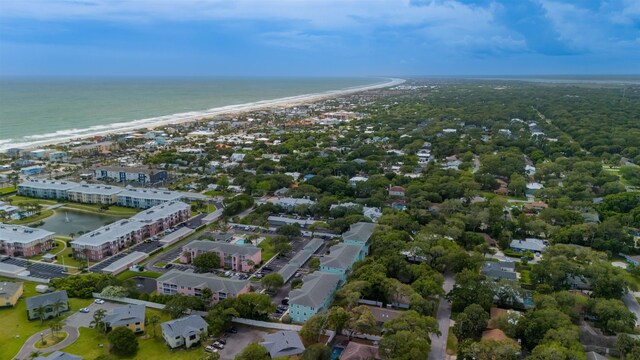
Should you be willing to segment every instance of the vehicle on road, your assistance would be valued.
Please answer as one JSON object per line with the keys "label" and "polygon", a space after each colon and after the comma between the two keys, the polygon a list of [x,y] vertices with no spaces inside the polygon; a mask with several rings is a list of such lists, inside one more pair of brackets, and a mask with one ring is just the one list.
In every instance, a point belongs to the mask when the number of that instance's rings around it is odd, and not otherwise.
{"label": "vehicle on road", "polygon": [[104,304],[105,302],[104,300],[100,299],[95,299],[94,303],[99,304]]}
{"label": "vehicle on road", "polygon": [[84,313],[89,313],[90,311],[89,309],[85,307],[86,308],[81,308],[79,311],[79,312]]}

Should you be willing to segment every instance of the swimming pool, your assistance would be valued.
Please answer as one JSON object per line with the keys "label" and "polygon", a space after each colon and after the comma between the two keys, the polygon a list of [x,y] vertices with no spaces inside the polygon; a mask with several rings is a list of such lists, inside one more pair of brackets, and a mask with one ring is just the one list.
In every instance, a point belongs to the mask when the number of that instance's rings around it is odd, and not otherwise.
{"label": "swimming pool", "polygon": [[332,349],[331,356],[331,360],[338,360],[341,354],[344,350],[344,349],[345,348],[341,347],[334,346]]}

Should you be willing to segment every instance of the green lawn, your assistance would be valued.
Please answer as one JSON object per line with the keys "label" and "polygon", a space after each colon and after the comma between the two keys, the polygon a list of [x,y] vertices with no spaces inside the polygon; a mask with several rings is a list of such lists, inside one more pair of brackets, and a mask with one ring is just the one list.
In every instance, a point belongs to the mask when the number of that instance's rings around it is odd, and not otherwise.
{"label": "green lawn", "polygon": [[274,255],[275,257],[275,251],[270,241],[270,238],[266,238],[265,240],[261,241],[258,245],[262,250],[261,258],[262,258],[263,263],[265,263],[270,260]]}
{"label": "green lawn", "polygon": [[[137,353],[134,357],[128,357],[125,359],[138,359],[142,360],[151,359],[166,359],[179,360],[196,359],[206,354],[201,347],[197,347],[187,350],[182,349],[173,351],[168,348],[162,339],[160,326],[159,323],[171,319],[166,315],[157,310],[151,309],[147,309],[146,314],[148,319],[154,314],[158,314],[161,318],[156,329],[157,333],[155,339],[153,336],[153,330],[148,326],[146,335],[142,335],[138,337],[139,343],[139,349]],[[94,329],[80,328],[80,338],[73,344],[63,349],[63,351],[73,354],[81,355],[86,359],[94,359],[102,355],[109,355],[108,349],[109,345],[106,335],[99,333]],[[122,357],[111,355],[111,359],[124,359]]]}
{"label": "green lawn", "polygon": [[[3,326],[0,326],[0,360],[7,360],[11,359],[15,356],[26,340],[32,335],[42,331],[49,331],[49,325],[56,320],[48,320],[43,323],[39,320],[29,321],[26,315],[26,298],[33,296],[38,295],[35,291],[36,283],[25,282],[23,295],[14,308],[0,308],[0,316]],[[63,318],[71,315],[74,311],[86,306],[91,303],[92,299],[81,299],[71,298],[70,303],[72,311],[66,313],[61,316]],[[15,281],[14,279],[0,278],[0,281]]]}
{"label": "green lawn", "polygon": [[54,215],[55,211],[53,210],[43,210],[37,215],[31,216],[17,220],[13,220],[8,223],[20,225],[34,223],[45,219],[53,215]]}
{"label": "green lawn", "polygon": [[101,209],[101,205],[97,204],[89,204],[69,203],[65,203],[64,207],[73,209],[93,212],[97,212],[102,214],[120,216],[133,216],[141,210],[137,209],[112,205],[106,210]]}
{"label": "green lawn", "polygon": [[141,272],[140,272],[128,270],[118,275],[117,276],[118,279],[123,280],[129,279],[133,277],[140,276],[140,277],[155,278],[153,279],[160,277],[163,273],[147,271]]}
{"label": "green lawn", "polygon": [[7,195],[12,193],[16,191],[16,187],[14,186],[10,186],[6,187],[0,188],[0,196]]}
{"label": "green lawn", "polygon": [[457,346],[458,342],[456,337],[453,333],[453,328],[450,328],[448,333],[446,345],[446,353],[449,355],[456,355],[457,351]]}

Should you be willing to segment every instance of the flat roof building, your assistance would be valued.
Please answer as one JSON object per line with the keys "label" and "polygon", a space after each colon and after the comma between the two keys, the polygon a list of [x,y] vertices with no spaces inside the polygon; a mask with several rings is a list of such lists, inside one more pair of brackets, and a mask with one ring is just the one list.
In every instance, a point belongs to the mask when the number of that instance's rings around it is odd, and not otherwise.
{"label": "flat roof building", "polygon": [[54,247],[54,243],[53,239],[54,233],[46,230],[17,225],[12,225],[0,223],[0,249],[6,254],[10,256],[33,256],[42,254]]}

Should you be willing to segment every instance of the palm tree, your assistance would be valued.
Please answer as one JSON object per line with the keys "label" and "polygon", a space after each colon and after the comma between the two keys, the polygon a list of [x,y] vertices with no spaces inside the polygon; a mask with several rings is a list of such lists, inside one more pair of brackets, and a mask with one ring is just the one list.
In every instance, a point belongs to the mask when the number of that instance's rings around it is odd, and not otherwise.
{"label": "palm tree", "polygon": [[52,304],[52,308],[55,313],[55,316],[58,317],[59,315],[60,310],[61,310],[64,308],[65,304],[61,300],[57,300],[56,302]]}
{"label": "palm tree", "polygon": [[32,351],[29,356],[29,359],[33,360],[37,358],[41,355],[42,355],[42,352],[38,351]]}
{"label": "palm tree", "polygon": [[153,335],[155,339],[156,336],[156,326],[158,323],[160,319],[159,315],[155,314],[149,318],[149,322],[152,326],[153,330]]}
{"label": "palm tree", "polygon": [[53,322],[50,326],[52,336],[56,337],[56,332],[61,330],[63,327],[62,323],[59,321]]}
{"label": "palm tree", "polygon": [[106,332],[106,325],[103,320],[106,315],[106,310],[104,309],[97,309],[93,315],[93,319],[90,324],[96,328],[96,330],[103,332]]}
{"label": "palm tree", "polygon": [[46,310],[44,306],[38,306],[34,311],[35,314],[40,318],[42,323],[44,322],[46,313]]}

